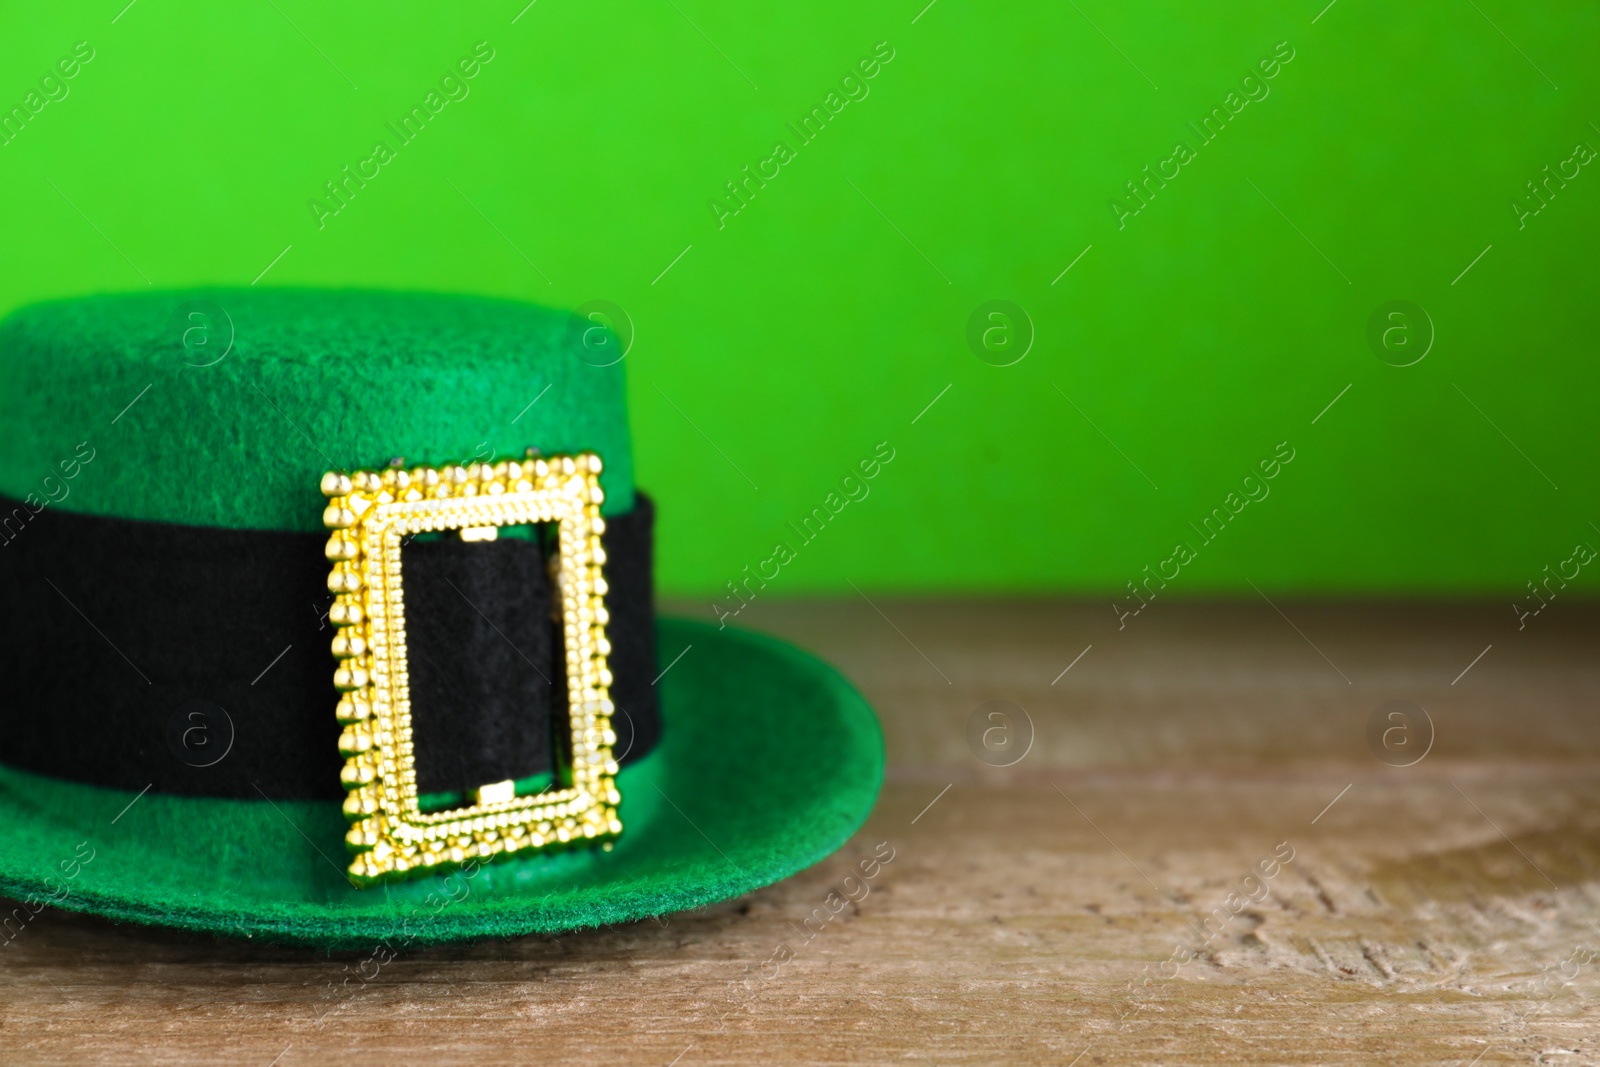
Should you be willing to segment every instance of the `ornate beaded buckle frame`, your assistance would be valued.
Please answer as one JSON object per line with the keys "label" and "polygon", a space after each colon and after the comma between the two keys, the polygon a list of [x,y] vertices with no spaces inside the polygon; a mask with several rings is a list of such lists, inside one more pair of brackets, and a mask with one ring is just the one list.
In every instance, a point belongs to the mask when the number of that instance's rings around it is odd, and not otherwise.
{"label": "ornate beaded buckle frame", "polygon": [[[346,815],[353,823],[346,839],[352,858],[348,877],[357,886],[532,850],[612,838],[620,833],[610,701],[604,577],[599,456],[588,452],[523,461],[326,473],[320,487],[328,500],[323,523],[333,531],[325,551],[333,565],[327,587],[336,596],[328,618],[338,627],[331,649],[340,662],[333,678],[337,691]],[[458,530],[463,539],[493,539],[502,525],[558,522],[559,565],[555,582],[560,600],[568,685],[570,786],[519,798],[511,781],[479,786],[468,806],[434,812],[420,811],[412,733],[401,559],[401,543],[415,533]]]}

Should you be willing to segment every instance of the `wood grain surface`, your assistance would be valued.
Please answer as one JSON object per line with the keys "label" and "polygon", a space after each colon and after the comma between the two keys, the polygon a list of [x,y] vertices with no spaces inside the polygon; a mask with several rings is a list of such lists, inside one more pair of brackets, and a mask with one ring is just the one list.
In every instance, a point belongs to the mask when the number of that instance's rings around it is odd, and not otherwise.
{"label": "wood grain surface", "polygon": [[[839,664],[881,711],[891,757],[888,782],[871,821],[840,854],[788,881],[697,913],[563,936],[437,949],[401,956],[349,1001],[337,997],[337,981],[358,958],[140,929],[59,912],[44,912],[0,956],[0,1063],[472,1064],[526,1063],[721,1064],[1600,1064],[1600,609],[1580,603],[1556,605],[1521,629],[1507,604],[1156,602],[1121,628],[1105,603],[857,600],[752,605],[738,621],[791,638]],[[1368,721],[1391,700],[1424,708],[1424,721],[1369,746]],[[859,899],[834,912],[829,897],[864,858],[891,855]],[[1010,701],[1009,725],[977,709]]]}

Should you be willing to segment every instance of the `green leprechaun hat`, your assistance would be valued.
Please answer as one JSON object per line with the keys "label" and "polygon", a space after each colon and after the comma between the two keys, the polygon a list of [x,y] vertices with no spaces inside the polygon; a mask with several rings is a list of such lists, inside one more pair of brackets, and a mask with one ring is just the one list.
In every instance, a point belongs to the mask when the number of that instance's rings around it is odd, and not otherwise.
{"label": "green leprechaun hat", "polygon": [[871,709],[836,671],[786,644],[740,631],[654,617],[651,501],[634,487],[618,336],[585,318],[514,303],[465,297],[363,292],[221,290],[76,299],[32,306],[0,322],[0,605],[0,893],[19,901],[6,936],[46,904],[140,923],[333,947],[407,946],[578,928],[658,915],[723,899],[782,879],[836,850],[865,819],[882,780],[882,739]]}

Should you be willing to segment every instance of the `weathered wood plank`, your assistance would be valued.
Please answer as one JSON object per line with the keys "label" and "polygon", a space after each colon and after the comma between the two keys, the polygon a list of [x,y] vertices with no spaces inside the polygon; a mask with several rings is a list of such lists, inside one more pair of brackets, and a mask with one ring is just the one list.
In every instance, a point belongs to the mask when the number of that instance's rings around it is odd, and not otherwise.
{"label": "weathered wood plank", "polygon": [[[347,1003],[336,992],[349,958],[130,928],[52,911],[39,916],[0,956],[0,1060],[35,1063],[319,1063],[335,1059],[450,1064],[583,1060],[638,1064],[824,1063],[1283,1064],[1600,1063],[1600,612],[1577,604],[1520,633],[1501,606],[1242,604],[1159,604],[1121,631],[1105,606],[1041,602],[903,602],[857,603],[755,604],[741,620],[790,635],[840,663],[882,710],[891,756],[890,782],[870,823],[840,855],[784,883],[699,913],[562,937],[437,949],[402,957]],[[1386,766],[1367,749],[1367,717],[1394,698],[1426,707],[1437,732],[1431,752],[1412,767]],[[1013,767],[986,767],[968,750],[967,719],[981,703],[1013,700],[1034,722],[1033,748]],[[866,896],[833,916],[823,904],[830,890],[882,841],[895,851]]]}

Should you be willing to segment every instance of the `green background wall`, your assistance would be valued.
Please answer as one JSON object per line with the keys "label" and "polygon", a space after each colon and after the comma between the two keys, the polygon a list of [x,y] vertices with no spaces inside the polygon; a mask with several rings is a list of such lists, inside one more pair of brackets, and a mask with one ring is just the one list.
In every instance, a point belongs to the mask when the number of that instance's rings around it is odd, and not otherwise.
{"label": "green background wall", "polygon": [[[449,13],[418,5],[329,8],[293,0],[223,5],[117,0],[0,21],[0,107],[21,106],[58,59],[86,40],[95,57],[0,150],[0,311],[41,298],[95,291],[224,284],[356,286],[480,292],[570,307],[601,298],[626,308],[637,336],[627,359],[639,481],[661,501],[661,580],[666,591],[710,596],[786,538],[799,551],[766,594],[863,590],[1116,590],[1185,541],[1198,550],[1170,591],[1476,591],[1511,597],[1586,540],[1600,547],[1594,446],[1600,168],[1573,158],[1578,142],[1600,148],[1600,8],[1465,0],[1399,7],[1352,0],[1217,5],[981,4],[958,0],[782,5],[770,12],[704,0],[515,0]],[[359,160],[481,40],[494,57],[337,215],[318,221],[308,202]],[[979,359],[966,340],[970,313],[994,298],[1020,305],[1037,335],[1025,359],[1001,368]],[[1436,335],[1424,360],[1403,368],[1381,361],[1366,336],[1374,309],[1399,298],[1424,307]],[[895,458],[809,545],[790,530],[882,441]],[[1295,459],[1208,545],[1192,530],[1282,441]],[[881,41],[894,55],[809,145],[786,127],[825,99]],[[1276,48],[1294,55],[1209,145],[1192,128]],[[719,220],[710,202],[783,140],[795,155],[739,214]],[[1120,220],[1109,203],[1184,141],[1195,154],[1137,215]],[[1511,202],[1569,157],[1579,173],[1520,223]]]}

